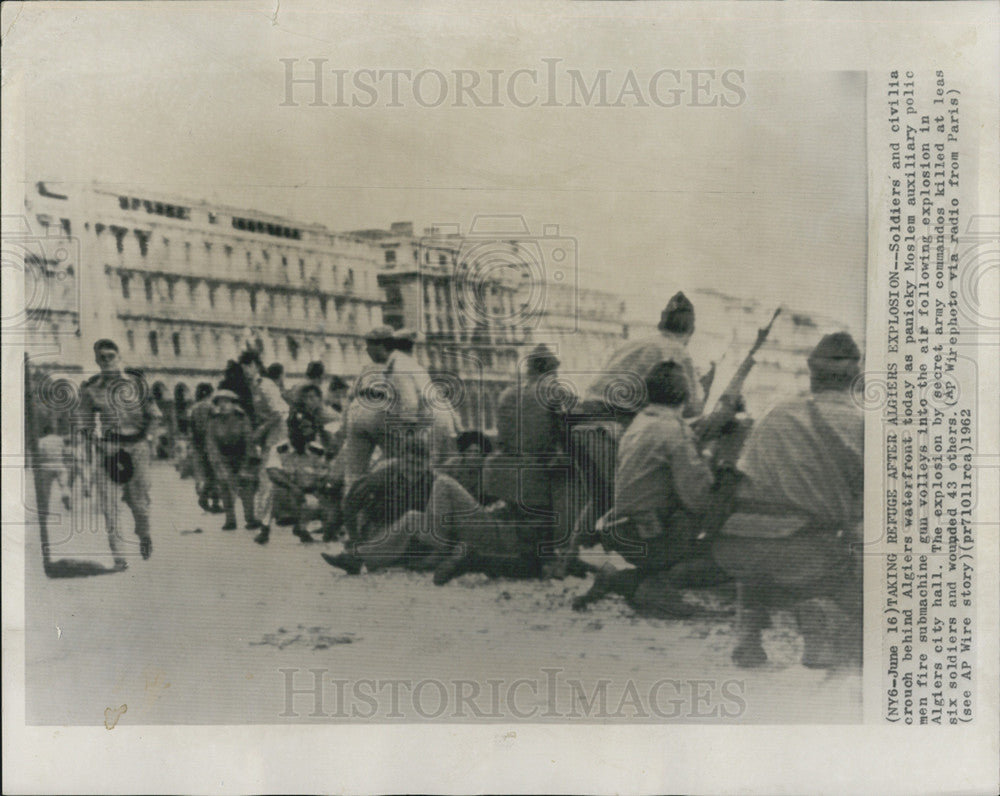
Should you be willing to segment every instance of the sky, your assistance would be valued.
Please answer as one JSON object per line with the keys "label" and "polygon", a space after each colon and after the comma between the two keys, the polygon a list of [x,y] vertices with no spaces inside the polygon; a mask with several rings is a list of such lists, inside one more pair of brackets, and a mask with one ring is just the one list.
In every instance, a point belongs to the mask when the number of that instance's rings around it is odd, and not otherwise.
{"label": "sky", "polygon": [[[117,2],[114,9],[78,4],[27,8],[8,39],[7,64],[25,71],[27,180],[97,181],[137,186],[277,213],[340,230],[387,226],[393,221],[413,221],[417,229],[446,222],[467,230],[476,215],[521,214],[534,235],[550,224],[575,241],[580,286],[617,291],[627,300],[630,318],[654,321],[672,293],[706,287],[837,318],[863,337],[866,264],[865,82],[863,74],[828,72],[745,72],[742,83],[746,98],[738,107],[580,107],[450,107],[421,107],[404,88],[404,107],[389,107],[385,82],[374,107],[310,107],[311,88],[294,88],[298,107],[286,107],[285,58],[296,58],[296,76],[309,75],[308,58],[325,58],[329,69],[473,70],[486,81],[489,70],[546,69],[542,58],[559,58],[559,70],[577,69],[588,79],[604,68],[614,95],[632,69],[642,86],[659,69],[740,68],[720,61],[656,17],[612,21],[582,16],[572,19],[493,13],[399,13],[399,6],[351,6],[349,11],[312,13],[282,2],[276,22],[270,5],[172,3],[149,10]],[[334,89],[332,73],[323,80],[327,93]]]}

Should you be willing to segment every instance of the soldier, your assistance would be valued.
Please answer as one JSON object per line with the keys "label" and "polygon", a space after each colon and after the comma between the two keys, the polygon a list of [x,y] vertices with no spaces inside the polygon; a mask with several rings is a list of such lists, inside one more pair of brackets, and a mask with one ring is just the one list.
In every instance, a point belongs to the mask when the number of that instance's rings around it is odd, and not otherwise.
{"label": "soldier", "polygon": [[110,547],[114,556],[116,569],[123,570],[128,566],[123,554],[118,517],[118,501],[126,502],[132,513],[143,559],[148,559],[151,555],[149,475],[150,438],[162,416],[151,396],[144,375],[140,371],[122,367],[118,346],[111,339],[100,339],[94,345],[95,359],[102,372],[86,380],[81,390],[81,413],[84,430],[93,433],[100,420],[100,436],[94,439],[94,449],[101,469],[96,472],[97,491],[106,523]]}
{"label": "soldier", "polygon": [[190,456],[199,506],[206,512],[218,512],[219,494],[214,475],[208,455],[207,443],[208,423],[213,408],[211,398],[214,389],[210,383],[202,382],[197,385],[195,393],[195,402],[190,411],[189,420],[191,443]]}
{"label": "soldier", "polygon": [[238,494],[243,505],[246,528],[252,529],[257,527],[254,510],[255,483],[250,472],[251,464],[249,457],[253,445],[251,424],[242,407],[236,394],[226,389],[219,389],[212,397],[212,411],[208,419],[206,433],[206,447],[208,459],[221,493],[226,519],[222,529],[227,532],[237,528],[234,500],[234,494]]}
{"label": "soldier", "polygon": [[[298,397],[296,403],[292,405],[287,424],[288,433],[290,442],[294,425],[307,431],[307,442],[314,443],[321,451],[323,457],[328,460],[332,459],[337,442],[334,437],[323,425],[324,413],[321,391],[316,385],[309,383],[295,391]],[[301,496],[296,489],[287,489],[272,476],[274,487],[272,503],[272,520],[281,526],[295,521],[300,509]],[[295,453],[287,443],[281,443],[276,450],[279,457],[268,466],[269,473],[286,454]],[[329,534],[335,534],[337,528],[328,528]],[[339,500],[340,492],[340,478],[336,492]]]}
{"label": "soldier", "polygon": [[546,380],[555,377],[560,361],[545,344],[539,344],[531,353],[526,364],[526,376],[522,383],[509,386],[500,395],[497,407],[497,434],[498,450],[487,460],[484,470],[484,493],[506,502],[513,515],[538,525],[543,515],[551,515],[552,521],[539,526],[538,544],[566,543],[572,526],[568,519],[570,511],[566,501],[568,460],[564,457],[565,439],[564,407],[553,400],[556,396],[546,394]]}
{"label": "soldier", "polygon": [[697,417],[702,411],[704,385],[698,377],[687,347],[695,328],[694,307],[683,293],[677,292],[662,311],[657,333],[625,344],[612,353],[598,377],[589,385],[583,400],[574,412],[582,421],[573,426],[571,448],[576,470],[583,481],[584,505],[577,510],[577,535],[582,542],[594,542],[593,530],[595,521],[610,509],[614,488],[614,474],[617,445],[628,424],[645,403],[643,383],[657,365],[670,360],[679,365],[686,383],[687,395],[682,411],[683,418]]}
{"label": "soldier", "polygon": [[734,663],[745,667],[758,666],[767,662],[760,631],[769,625],[771,607],[794,607],[805,644],[803,665],[821,669],[861,660],[861,570],[859,553],[863,515],[864,417],[851,396],[851,388],[860,375],[860,351],[849,333],[825,335],[808,358],[811,392],[808,397],[791,399],[774,407],[752,430],[738,465],[742,477],[736,496],[736,511],[726,522],[712,552],[717,562],[739,582],[738,643],[732,655]]}
{"label": "soldier", "polygon": [[[325,537],[331,537],[331,526],[339,525],[339,493],[333,489],[331,466],[325,455],[325,449],[319,438],[318,408],[301,405],[290,413],[287,423],[288,440],[277,445],[274,456],[268,464],[267,473],[275,487],[276,494],[287,493],[291,499],[294,535],[306,544],[314,541],[306,526],[311,511],[307,496],[313,496],[318,503]],[[318,389],[309,384],[312,389],[302,393],[303,398],[313,392],[317,402],[321,401]]]}
{"label": "soldier", "polygon": [[[617,551],[635,568],[617,571],[610,567],[601,571],[590,592],[574,601],[574,610],[581,610],[610,592],[620,593],[637,609],[653,609],[668,616],[690,616],[691,611],[664,575],[677,563],[708,554],[697,541],[705,515],[718,495],[713,490],[715,479],[708,460],[700,454],[693,434],[682,418],[688,385],[682,365],[672,362],[659,363],[645,381],[649,404],[636,416],[618,445],[614,490],[614,508],[597,523],[610,532],[603,536],[604,547]],[[651,593],[656,593],[651,605]]]}
{"label": "soldier", "polygon": [[260,544],[267,544],[271,518],[273,486],[267,475],[267,461],[274,448],[286,435],[285,423],[289,409],[280,392],[278,385],[263,376],[263,366],[258,352],[247,350],[240,355],[238,362],[251,392],[253,405],[253,436],[254,450],[249,454],[257,463],[257,491],[255,497],[255,520],[249,525],[260,530],[254,540]]}

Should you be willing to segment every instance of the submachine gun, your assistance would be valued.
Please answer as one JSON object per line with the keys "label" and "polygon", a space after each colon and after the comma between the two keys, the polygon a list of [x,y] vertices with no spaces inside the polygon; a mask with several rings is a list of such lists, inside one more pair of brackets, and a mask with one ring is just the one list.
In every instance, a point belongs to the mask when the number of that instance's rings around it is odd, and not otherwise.
{"label": "submachine gun", "polygon": [[781,311],[780,307],[775,310],[766,326],[759,329],[755,341],[720,396],[715,407],[710,413],[699,418],[691,425],[701,448],[728,435],[736,416],[743,408],[741,393],[746,379],[755,364],[754,357],[767,340],[774,323]]}
{"label": "submachine gun", "polygon": [[695,421],[692,426],[699,449],[710,449],[713,469],[716,475],[716,481],[713,488],[715,494],[711,507],[702,519],[697,541],[707,543],[718,531],[732,512],[740,477],[735,466],[751,428],[752,420],[736,418],[743,407],[742,391],[744,383],[754,364],[754,356],[766,342],[775,321],[781,311],[779,306],[773,314],[767,325],[759,329],[754,343],[736,371],[711,412]]}

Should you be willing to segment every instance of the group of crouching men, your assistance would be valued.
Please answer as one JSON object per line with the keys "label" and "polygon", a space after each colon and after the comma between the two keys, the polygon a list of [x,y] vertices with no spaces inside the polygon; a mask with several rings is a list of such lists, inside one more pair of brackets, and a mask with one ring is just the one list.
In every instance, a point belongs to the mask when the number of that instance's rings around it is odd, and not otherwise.
{"label": "group of crouching men", "polygon": [[[773,608],[792,611],[805,642],[803,664],[822,669],[861,661],[861,538],[863,475],[863,421],[850,393],[860,373],[860,352],[849,334],[824,336],[808,359],[812,392],[777,405],[754,424],[744,415],[737,377],[708,415],[702,408],[711,379],[698,379],[686,347],[694,328],[694,307],[679,293],[663,312],[657,335],[624,344],[580,398],[571,396],[559,379],[557,357],[542,344],[527,357],[524,373],[499,396],[496,441],[477,431],[461,431],[453,409],[412,355],[413,335],[383,327],[367,335],[371,364],[350,388],[336,381],[324,391],[320,376],[291,392],[266,376],[255,353],[245,353],[212,395],[203,395],[190,416],[200,502],[209,510],[216,489],[230,530],[236,527],[234,500],[242,500],[247,527],[258,529],[257,542],[267,543],[271,525],[285,513],[302,542],[314,541],[306,523],[319,517],[324,541],[343,541],[343,552],[320,554],[327,563],[353,576],[394,566],[430,571],[439,586],[465,572],[482,572],[491,576],[538,578],[595,575],[591,589],[572,603],[577,611],[614,592],[637,611],[661,617],[687,617],[704,610],[685,600],[684,590],[704,588],[736,589],[738,640],[732,657],[739,666],[759,666],[768,660],[761,638]],[[598,545],[619,553],[630,566],[599,568],[579,558],[580,548]]]}

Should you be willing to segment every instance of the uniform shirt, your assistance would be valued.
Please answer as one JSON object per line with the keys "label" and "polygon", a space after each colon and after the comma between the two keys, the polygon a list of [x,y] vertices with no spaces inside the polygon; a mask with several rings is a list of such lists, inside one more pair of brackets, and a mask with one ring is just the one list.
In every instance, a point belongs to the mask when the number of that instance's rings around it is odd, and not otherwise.
{"label": "uniform shirt", "polygon": [[615,483],[615,509],[622,516],[633,512],[656,511],[667,517],[681,507],[697,513],[708,508],[709,492],[714,480],[709,467],[696,448],[691,431],[683,420],[679,408],[653,404],[643,409],[635,418],[619,442]]}
{"label": "uniform shirt", "polygon": [[141,371],[126,368],[115,375],[98,374],[87,380],[81,387],[81,411],[83,428],[95,428],[97,418],[100,419],[102,433],[113,431],[123,435],[147,434],[155,424],[162,419],[162,414],[151,394]]}
{"label": "uniform shirt", "polygon": [[430,384],[430,377],[426,369],[411,356],[399,351],[393,351],[385,365],[385,376],[394,389],[396,399],[393,409],[394,413],[406,415],[424,414],[429,411],[425,401],[426,391]]}
{"label": "uniform shirt", "polygon": [[249,452],[252,444],[252,431],[250,421],[241,407],[235,406],[231,412],[223,414],[214,409],[208,420],[206,446],[209,457],[213,467],[238,467]]}
{"label": "uniform shirt", "polygon": [[[627,343],[616,350],[603,367],[600,375],[591,383],[586,392],[585,399],[591,405],[604,404],[616,391],[632,396],[638,388],[638,381],[644,382],[655,366],[666,361],[674,361],[683,368],[688,386],[688,399],[684,405],[684,417],[693,417],[702,413],[704,400],[698,376],[686,345],[681,336],[666,332],[660,332],[651,336]],[[636,407],[626,399],[621,402],[620,408],[634,411]],[[614,389],[619,384],[619,390]]]}
{"label": "uniform shirt", "polygon": [[823,391],[804,398],[794,399],[775,406],[751,431],[738,466],[746,478],[740,490],[740,500],[758,507],[793,511],[815,519],[824,527],[844,527],[860,521],[863,516],[863,458],[864,424],[862,412],[847,392]]}

